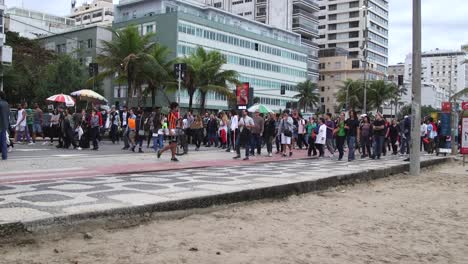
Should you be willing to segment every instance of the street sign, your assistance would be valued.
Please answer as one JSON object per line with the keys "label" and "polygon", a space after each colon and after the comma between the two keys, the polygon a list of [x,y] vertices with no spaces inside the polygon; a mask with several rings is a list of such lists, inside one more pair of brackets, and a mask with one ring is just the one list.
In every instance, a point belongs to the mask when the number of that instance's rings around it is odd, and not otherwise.
{"label": "street sign", "polygon": [[449,113],[442,113],[440,117],[440,124],[439,131],[439,135],[444,136],[450,136],[451,134],[451,114]]}
{"label": "street sign", "polygon": [[468,117],[463,117],[462,122],[462,133],[460,136],[462,137],[461,144],[461,154],[468,155]]}
{"label": "street sign", "polygon": [[450,113],[451,111],[451,103],[449,102],[442,102],[442,112],[446,113]]}
{"label": "street sign", "polygon": [[468,111],[468,102],[462,102],[462,106],[461,110],[463,110]]}

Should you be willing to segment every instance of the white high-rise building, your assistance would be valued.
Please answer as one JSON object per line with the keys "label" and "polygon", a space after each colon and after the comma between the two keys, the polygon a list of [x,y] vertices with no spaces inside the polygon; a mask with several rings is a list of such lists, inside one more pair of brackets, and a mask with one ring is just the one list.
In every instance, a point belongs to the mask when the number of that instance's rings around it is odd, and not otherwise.
{"label": "white high-rise building", "polygon": [[75,27],[75,20],[65,17],[58,16],[38,11],[15,7],[6,9],[5,24],[5,28],[7,31],[16,32],[23,37],[33,39],[47,35],[61,33],[74,27]]}
{"label": "white high-rise building", "polygon": [[319,77],[318,68],[318,45],[316,41],[318,37],[318,18],[319,6],[316,0],[195,0],[201,3],[219,8],[238,15],[282,29],[295,32],[301,35],[302,45],[309,48],[308,65],[307,75],[309,80],[310,79],[317,83]]}
{"label": "white high-rise building", "polygon": [[94,0],[90,3],[84,3],[80,6],[77,6],[77,0],[71,0],[71,13],[69,17],[76,20],[76,25],[88,25],[92,24],[107,25],[111,25],[113,21],[114,15],[114,6],[112,0]]}
{"label": "white high-rise building", "polygon": [[[422,68],[421,79],[423,83],[432,83],[452,93],[456,93],[468,87],[468,67],[464,62],[467,58],[467,53],[464,51],[454,51],[440,50],[436,50],[422,53]],[[412,77],[412,53],[406,56],[405,65],[405,82],[411,83]]]}
{"label": "white high-rise building", "polygon": [[[388,0],[319,0],[320,8],[319,18],[320,22],[319,31],[320,36],[318,42],[320,48],[343,48],[348,50],[350,57],[354,57],[357,63],[363,64],[365,51],[367,49],[367,54],[368,68],[386,74],[388,65]],[[368,39],[367,44],[365,35],[367,27],[368,33]]]}

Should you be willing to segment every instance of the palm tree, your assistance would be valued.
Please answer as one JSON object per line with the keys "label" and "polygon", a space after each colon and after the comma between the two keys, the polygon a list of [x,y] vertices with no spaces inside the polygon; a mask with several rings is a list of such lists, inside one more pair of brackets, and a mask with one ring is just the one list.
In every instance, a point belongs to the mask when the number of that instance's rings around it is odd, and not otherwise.
{"label": "palm tree", "polygon": [[299,99],[299,104],[304,111],[305,113],[307,108],[313,108],[313,107],[318,105],[320,101],[320,96],[316,84],[314,83],[310,80],[306,80],[306,81],[298,84],[297,87],[299,93],[293,97],[296,99]]}
{"label": "palm tree", "polygon": [[369,105],[377,109],[378,112],[382,112],[382,106],[384,102],[394,98],[396,96],[394,95],[398,93],[398,87],[393,83],[388,83],[382,80],[374,80],[376,81],[372,81],[370,87],[368,91],[369,99]]}
{"label": "palm tree", "polygon": [[148,61],[145,64],[143,69],[144,77],[148,85],[148,89],[144,92],[143,96],[148,96],[151,92],[152,103],[152,107],[155,107],[155,102],[156,94],[158,91],[162,93],[170,103],[170,100],[167,96],[167,89],[175,83],[175,81],[172,75],[173,70],[173,66],[176,61],[175,59],[169,59],[171,52],[167,47],[160,44],[155,44],[149,53],[150,57]]}
{"label": "palm tree", "polygon": [[147,65],[146,63],[152,60],[150,53],[153,49],[154,44],[151,40],[154,36],[154,34],[148,34],[141,37],[136,26],[130,26],[120,31],[113,31],[113,41],[102,41],[102,53],[97,58],[97,62],[101,65],[104,70],[95,79],[103,79],[106,77],[112,77],[116,74],[121,77],[126,77],[128,88],[127,93],[129,98],[133,92],[133,89],[138,89],[139,95],[141,95],[141,85],[146,81],[145,78],[140,78],[144,73],[144,69]]}
{"label": "palm tree", "polygon": [[193,54],[183,60],[187,65],[187,74],[185,82],[185,86],[189,94],[189,108],[192,108],[194,94],[198,90],[200,94],[200,111],[202,114],[205,110],[207,93],[214,92],[228,96],[233,96],[228,86],[230,84],[236,84],[240,83],[237,79],[238,73],[232,70],[222,70],[222,68],[227,62],[226,58],[218,51],[207,51],[199,46]]}
{"label": "palm tree", "polygon": [[349,79],[343,82],[343,86],[341,86],[336,95],[338,104],[340,104],[338,109],[342,109],[348,102],[347,109],[363,109],[363,102],[364,94],[363,89],[364,85],[363,81],[359,80],[353,80]]}

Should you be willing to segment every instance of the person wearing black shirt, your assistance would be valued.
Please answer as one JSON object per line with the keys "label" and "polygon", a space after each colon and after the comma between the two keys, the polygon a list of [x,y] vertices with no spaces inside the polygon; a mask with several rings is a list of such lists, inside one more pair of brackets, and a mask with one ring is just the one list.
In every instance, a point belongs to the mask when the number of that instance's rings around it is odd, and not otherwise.
{"label": "person wearing black shirt", "polygon": [[373,148],[374,146],[374,152],[373,159],[380,159],[382,151],[385,134],[386,131],[385,126],[385,122],[382,118],[382,115],[379,113],[377,113],[376,118],[373,123],[374,139],[374,143]]}
{"label": "person wearing black shirt", "polygon": [[355,160],[355,154],[356,140],[359,139],[360,134],[359,123],[356,113],[354,111],[350,111],[349,114],[350,118],[346,120],[345,127],[346,131],[347,129],[348,145],[349,150],[348,157],[348,161],[350,162],[354,160]]}
{"label": "person wearing black shirt", "polygon": [[389,130],[389,135],[392,148],[393,152],[392,155],[397,155],[397,144],[398,136],[400,132],[399,130],[400,130],[396,120],[394,119],[391,124]]}

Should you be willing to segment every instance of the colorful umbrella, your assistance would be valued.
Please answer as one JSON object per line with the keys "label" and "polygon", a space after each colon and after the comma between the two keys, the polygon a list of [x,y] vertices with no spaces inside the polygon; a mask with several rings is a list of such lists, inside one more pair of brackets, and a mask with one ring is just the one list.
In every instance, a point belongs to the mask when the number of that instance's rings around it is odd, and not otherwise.
{"label": "colorful umbrella", "polygon": [[108,100],[101,95],[91,90],[85,89],[77,91],[71,93],[72,96],[77,97],[81,100],[83,100],[89,102],[101,102],[108,103]]}
{"label": "colorful umbrella", "polygon": [[261,113],[265,114],[269,113],[273,113],[273,111],[266,106],[262,104],[256,104],[252,106],[248,109],[248,112],[254,112],[259,111]]}
{"label": "colorful umbrella", "polygon": [[56,94],[58,95],[54,95],[46,99],[48,101],[60,103],[64,103],[67,107],[72,107],[75,105],[75,101],[71,96],[62,94]]}

